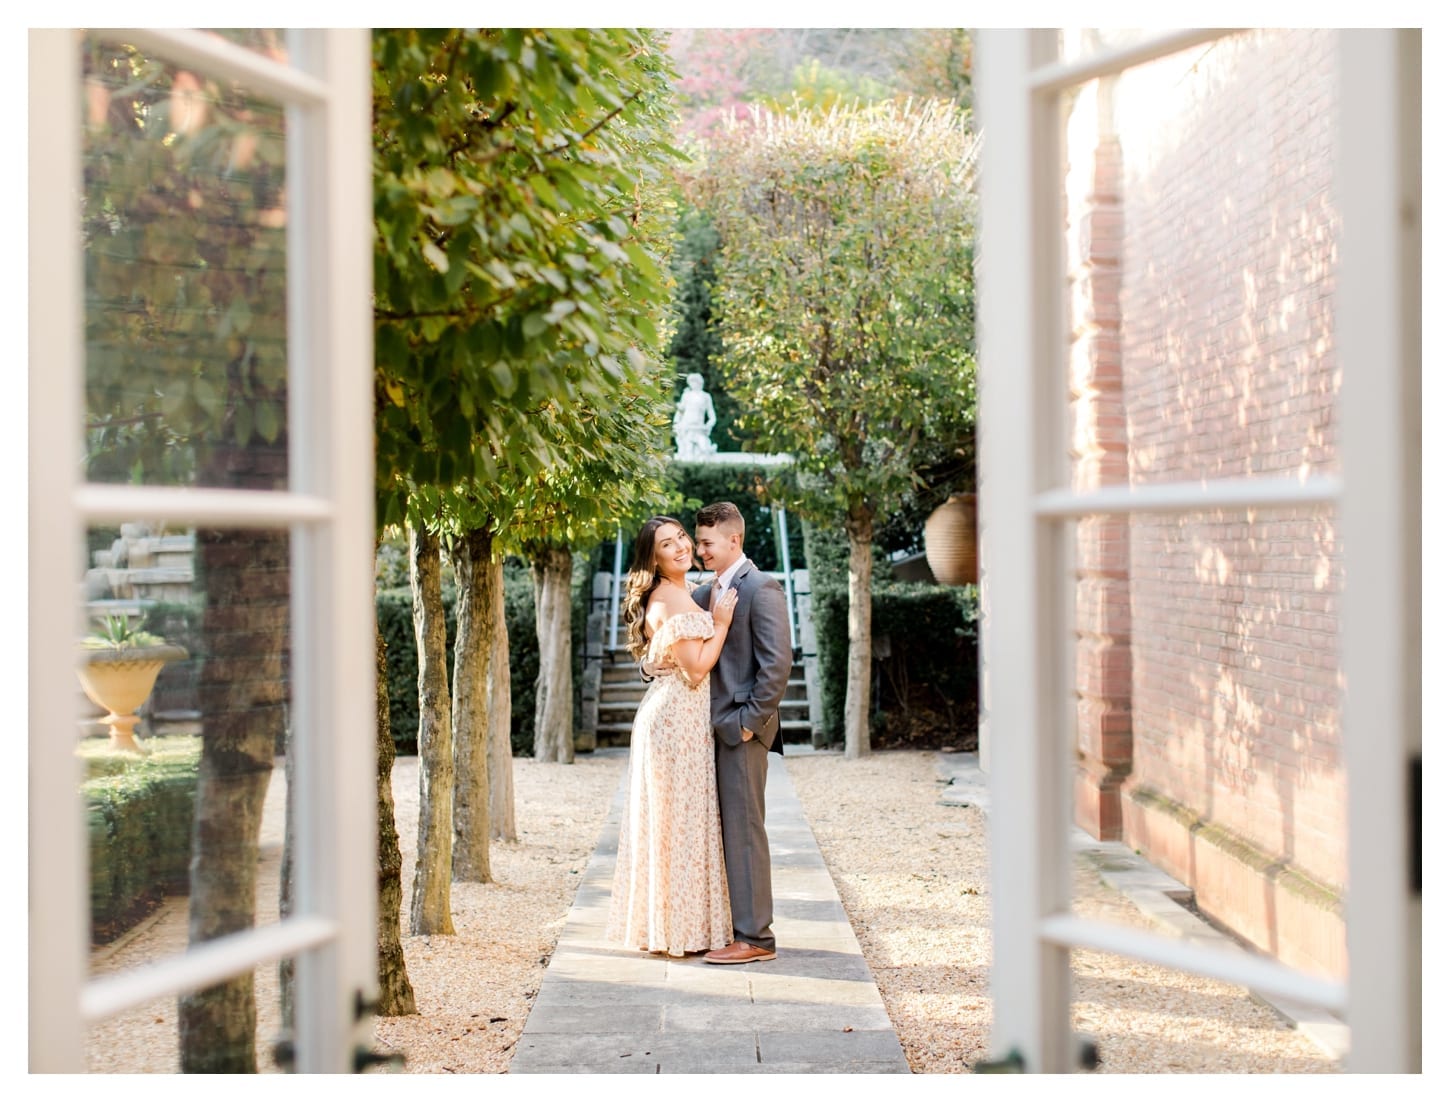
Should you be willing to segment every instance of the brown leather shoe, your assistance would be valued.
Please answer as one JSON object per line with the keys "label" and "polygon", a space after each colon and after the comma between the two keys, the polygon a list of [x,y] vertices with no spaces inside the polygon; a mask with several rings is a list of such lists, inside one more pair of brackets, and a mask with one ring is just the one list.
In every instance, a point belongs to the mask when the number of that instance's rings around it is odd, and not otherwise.
{"label": "brown leather shoe", "polygon": [[724,947],[705,954],[704,961],[712,964],[743,964],[777,959],[775,951],[737,940]]}

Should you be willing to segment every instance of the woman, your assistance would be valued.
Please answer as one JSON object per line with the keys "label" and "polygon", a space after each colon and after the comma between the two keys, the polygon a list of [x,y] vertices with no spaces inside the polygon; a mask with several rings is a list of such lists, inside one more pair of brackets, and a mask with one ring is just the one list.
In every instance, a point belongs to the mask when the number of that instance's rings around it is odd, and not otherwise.
{"label": "woman", "polygon": [[674,957],[724,947],[733,937],[716,789],[714,746],[711,728],[709,675],[718,658],[734,612],[736,593],[727,590],[711,613],[703,610],[691,598],[685,575],[694,564],[693,543],[682,525],[671,517],[655,516],[644,525],[635,542],[624,605],[630,654],[659,675],[647,690],[636,715],[631,738],[629,795],[619,834],[618,854],[606,937],[631,947]]}

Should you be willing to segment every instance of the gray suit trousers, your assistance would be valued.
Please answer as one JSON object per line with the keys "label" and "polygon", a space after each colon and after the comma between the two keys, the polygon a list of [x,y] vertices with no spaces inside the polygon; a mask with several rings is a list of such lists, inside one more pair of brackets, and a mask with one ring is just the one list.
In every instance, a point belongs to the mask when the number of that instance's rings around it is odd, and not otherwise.
{"label": "gray suit trousers", "polygon": [[769,751],[758,738],[731,746],[715,741],[717,781],[721,806],[731,811],[722,815],[722,836],[735,939],[774,951],[775,939],[771,926],[773,907],[769,847],[765,827],[765,792]]}
{"label": "gray suit trousers", "polygon": [[[712,725],[716,744],[716,768],[726,871],[736,940],[773,950],[775,946],[769,847],[765,827],[765,792],[770,748],[780,739],[779,710],[792,664],[787,606],[782,586],[747,560],[736,571],[731,586],[740,596],[729,632],[711,676]],[[692,594],[702,609],[708,609],[710,586],[704,584]],[[745,741],[741,729],[749,727],[755,737]]]}

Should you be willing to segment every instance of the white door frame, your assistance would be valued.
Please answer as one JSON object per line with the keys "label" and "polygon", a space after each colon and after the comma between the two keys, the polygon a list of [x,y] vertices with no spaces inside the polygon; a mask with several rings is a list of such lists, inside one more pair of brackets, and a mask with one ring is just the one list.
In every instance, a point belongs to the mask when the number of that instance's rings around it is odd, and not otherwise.
{"label": "white door frame", "polygon": [[[29,924],[29,1071],[83,1072],[86,1027],[156,997],[198,989],[269,962],[296,958],[296,1070],[351,1072],[356,1051],[369,1043],[371,1022],[358,1008],[376,997],[375,657],[373,652],[372,251],[370,36],[365,30],[289,30],[285,65],[197,31],[106,31],[112,37],[215,77],[242,81],[252,92],[285,105],[287,111],[289,439],[289,487],[280,492],[85,484],[78,478],[84,383],[82,260],[79,231],[81,86],[79,31],[29,31],[30,366],[29,593]],[[292,551],[292,714],[296,819],[295,913],[275,924],[231,935],[137,969],[99,979],[88,978],[89,910],[80,769],[71,742],[62,736],[75,700],[73,649],[84,620],[77,596],[86,527],[141,517],[212,526],[288,528]]]}
{"label": "white door frame", "polygon": [[[1072,1071],[1070,948],[1094,948],[1209,976],[1346,1014],[1351,1030],[1350,1071],[1417,1071],[1420,1064],[1420,903],[1411,881],[1407,777],[1420,747],[1419,378],[1419,31],[1341,31],[1342,160],[1335,173],[1344,235],[1335,320],[1344,382],[1339,407],[1343,477],[1245,479],[1073,491],[1068,477],[1063,186],[1064,91],[1227,34],[1227,30],[1179,30],[1068,62],[1059,58],[1055,29],[979,31],[975,81],[981,128],[980,401],[984,585],[984,698],[991,735],[994,1051],[1033,1072]],[[1344,679],[1343,733],[1349,796],[1349,981],[1329,982],[1260,958],[1227,955],[1070,914],[1069,800],[1072,733],[1070,522],[1090,513],[1183,512],[1218,506],[1337,507],[1346,569],[1341,633]]]}

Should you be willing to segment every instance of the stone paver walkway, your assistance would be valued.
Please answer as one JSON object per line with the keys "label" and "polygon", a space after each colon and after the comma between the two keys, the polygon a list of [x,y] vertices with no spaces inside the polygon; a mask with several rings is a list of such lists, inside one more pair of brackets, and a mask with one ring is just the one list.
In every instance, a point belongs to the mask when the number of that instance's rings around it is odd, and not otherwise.
{"label": "stone paver walkway", "polygon": [[[775,902],[777,960],[749,965],[709,965],[697,954],[678,961],[625,949],[603,939],[628,773],[617,794],[510,1064],[510,1073],[910,1073],[907,1063],[783,763],[771,755],[766,797]],[[625,755],[627,749],[597,751]]]}

